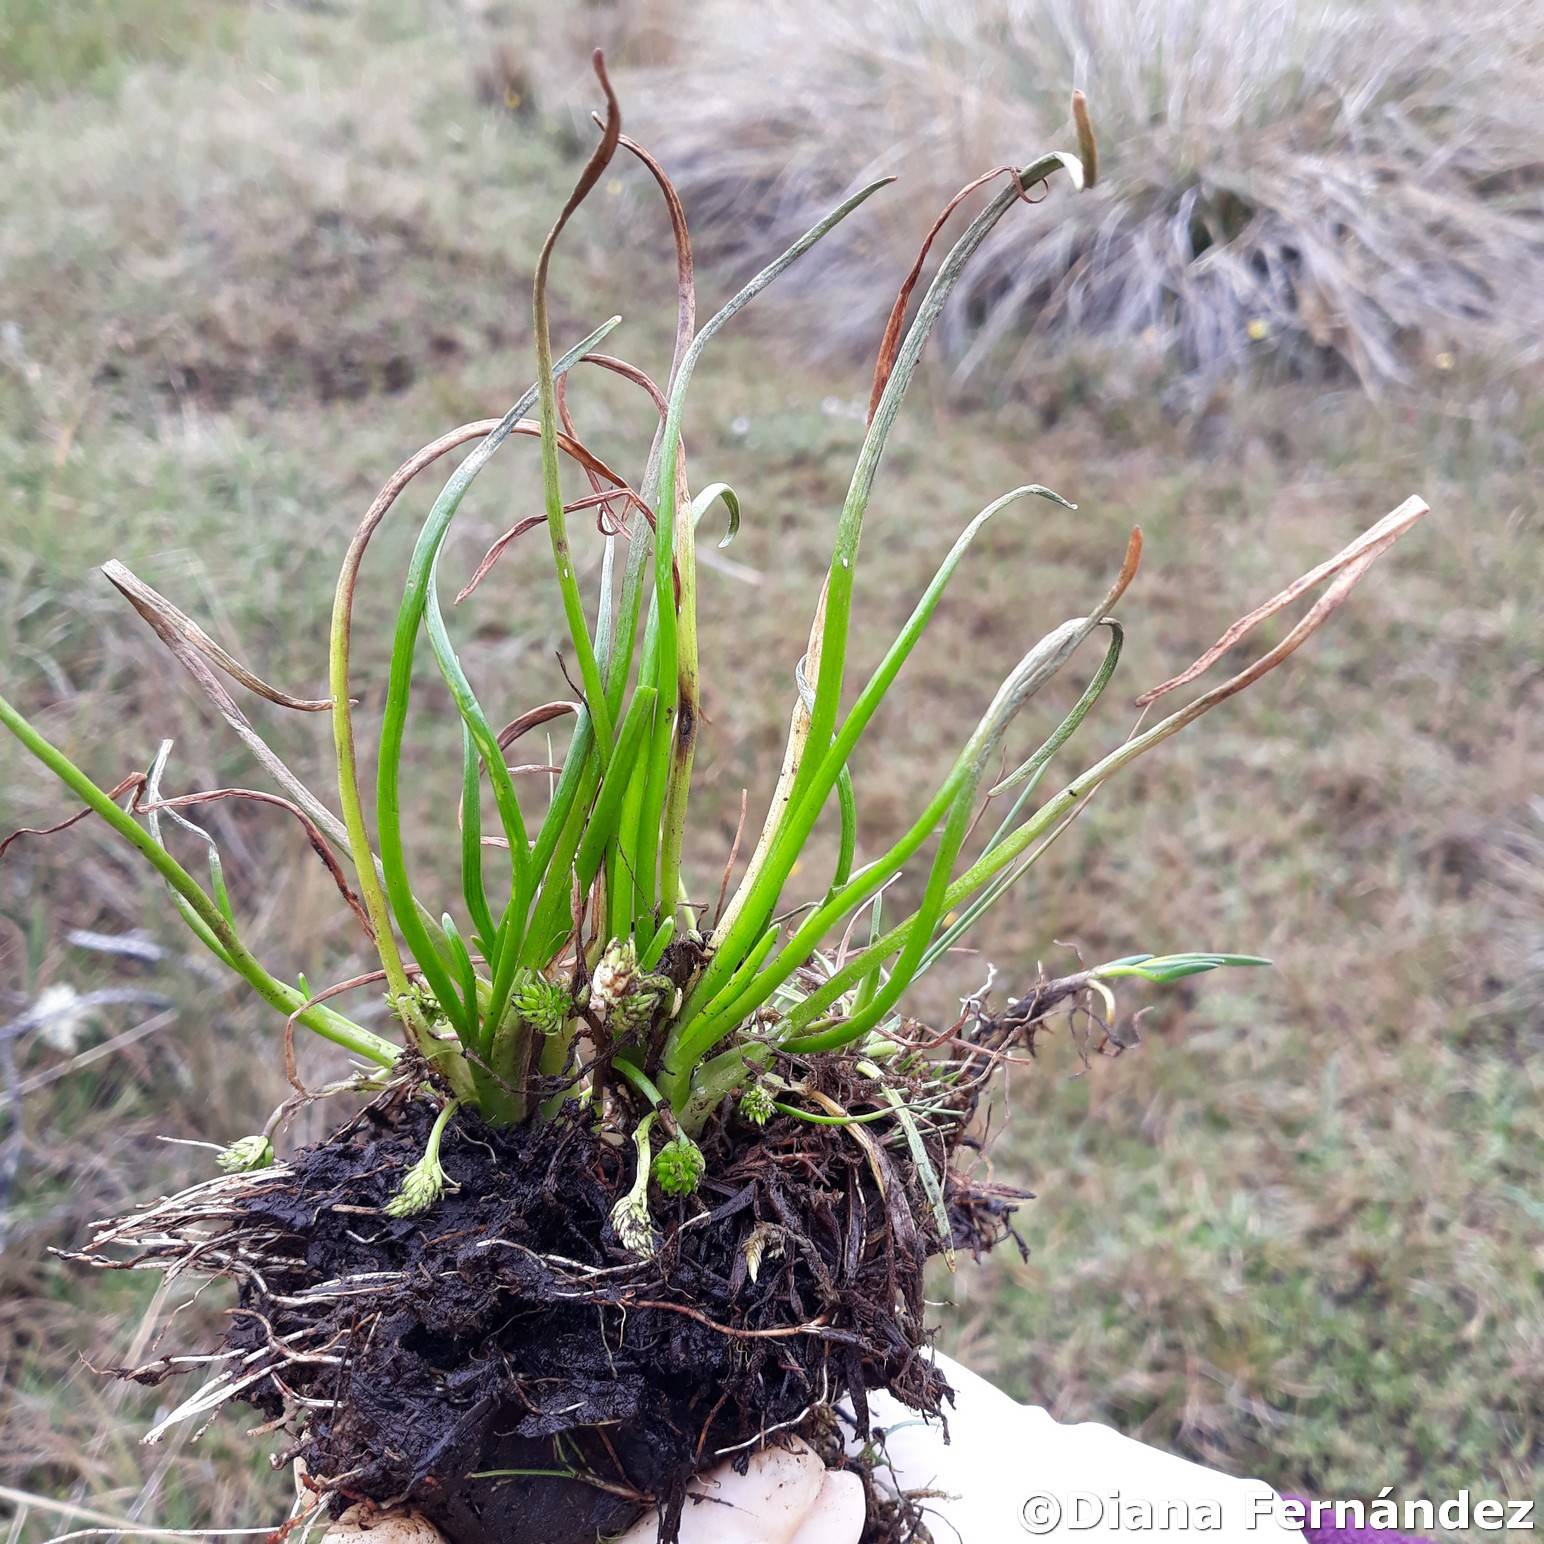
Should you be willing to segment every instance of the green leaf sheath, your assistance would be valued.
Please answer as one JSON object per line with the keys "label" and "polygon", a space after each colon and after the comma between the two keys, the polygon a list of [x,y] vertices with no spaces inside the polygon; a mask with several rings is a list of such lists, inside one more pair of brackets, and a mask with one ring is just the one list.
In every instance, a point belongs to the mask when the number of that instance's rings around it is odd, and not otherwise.
{"label": "green leaf sheath", "polygon": [[[450,640],[438,598],[437,577],[438,552],[430,564],[425,600],[426,631],[438,668],[461,717],[464,730],[469,733],[488,772],[503,831],[510,845],[512,865],[511,889],[515,922],[523,921],[530,894],[530,844],[517,793],[494,730],[479,703]],[[514,934],[518,947],[518,925]]]}
{"label": "green leaf sheath", "polygon": [[[862,1034],[886,1014],[907,986],[930,935],[932,923],[942,914],[950,871],[972,821],[976,792],[1009,724],[1025,702],[1056,674],[1088,632],[1084,618],[1064,623],[1036,645],[1005,680],[949,774],[920,819],[889,853],[865,870],[813,914],[767,968],[738,999],[723,1006],[696,1030],[685,1051],[702,1055],[746,1013],[758,1006],[795,970],[824,933],[857,906],[872,897],[922,845],[941,817],[947,816],[919,915],[902,960],[861,1012]],[[805,1005],[789,1016],[792,1025]]]}
{"label": "green leaf sheath", "polygon": [[[971,257],[1026,187],[1063,168],[1080,187],[1084,169],[1076,159],[1054,151],[1023,168],[1017,184],[998,194],[961,235],[930,284],[895,359],[859,455],[840,518],[833,555],[824,590],[824,617],[819,648],[812,651],[818,658],[815,703],[809,717],[807,744],[822,748],[831,740],[840,704],[859,539],[878,466],[925,343],[945,303]],[[770,877],[753,860],[727,913],[744,928],[731,945],[727,937],[717,941],[732,957],[712,982],[704,982],[697,995],[698,1007],[717,986],[773,910],[788,872],[786,865]],[[796,773],[783,818],[785,824],[795,820],[806,799],[817,799],[817,815],[836,778],[824,782],[824,763],[808,755]]]}
{"label": "green leaf sheath", "polygon": [[1002,686],[961,759],[962,769],[912,930],[889,977],[865,1007],[826,1033],[835,1048],[859,1040],[888,1015],[912,980],[939,919],[944,914],[945,896],[956,859],[974,820],[976,793],[997,753],[1005,732],[1022,705],[1062,666],[1085,635],[1081,622],[1066,624],[1037,645]]}
{"label": "green leaf sheath", "polygon": [[[944,305],[974,253],[1005,214],[1020,200],[1022,186],[1030,186],[1059,169],[1066,169],[1079,187],[1082,182],[1082,163],[1059,152],[1051,152],[1022,169],[1016,182],[997,194],[966,229],[949,252],[927,290],[898,353],[861,448],[840,517],[827,582],[827,600],[814,707],[811,713],[810,743],[819,747],[828,744],[837,720],[845,668],[857,558],[862,526],[880,461],[924,347]],[[797,804],[814,782],[815,768],[807,764],[795,785],[793,804]]]}
{"label": "green leaf sheath", "polygon": [[386,888],[400,932],[443,1011],[463,1042],[472,1046],[478,1031],[458,1006],[454,982],[417,911],[408,875],[401,827],[400,794],[401,759],[417,638],[424,618],[433,563],[467,488],[512,431],[521,414],[513,409],[487,438],[480,442],[453,473],[435,503],[415,546],[397,619],[381,731],[377,791],[377,817]]}
{"label": "green leaf sheath", "polygon": [[[1119,623],[1107,617],[1104,624],[1112,634],[1103,662],[1083,694],[1054,731],[1026,761],[987,792],[989,799],[1014,786],[1018,789],[1017,797],[982,851],[989,852],[1003,840],[1015,826],[1054,757],[1080,725],[1108,685],[1120,657],[1124,634]],[[1014,886],[1025,870],[1023,865],[1002,873],[930,941],[917,975],[922,974],[941,958]],[[855,1007],[865,1006],[867,998],[861,988]]]}
{"label": "green leaf sheath", "polygon": [[474,939],[485,958],[492,958],[496,930],[487,898],[482,867],[481,829],[481,761],[469,726],[463,720],[462,730],[461,856],[463,898],[474,927]]}
{"label": "green leaf sheath", "polygon": [[[622,816],[625,795],[649,727],[655,703],[655,693],[652,687],[640,687],[635,693],[617,738],[616,749],[592,802],[586,801],[586,818],[571,832],[574,848],[562,865],[554,865],[554,876],[538,902],[531,929],[531,962],[544,962],[570,932],[575,876],[581,894],[587,894],[598,874]],[[563,876],[564,883],[556,883],[556,876]]]}
{"label": "green leaf sheath", "polygon": [[[442,915],[441,926],[449,947],[451,965],[468,1021],[475,1026],[478,1021],[477,986],[476,975],[469,952],[457,929],[453,917],[447,912]],[[480,1039],[472,1048],[480,1054],[486,1054],[486,1048]]]}
{"label": "green leaf sheath", "polygon": [[[1131,762],[1187,726],[1238,688],[1230,681],[1187,704],[1141,734],[1126,741],[1074,779],[947,887],[943,901],[946,911],[968,898],[1021,856],[1035,842],[1082,806],[1097,788]],[[876,966],[904,947],[916,928],[919,914],[915,913],[860,952],[813,993],[789,1017],[790,1028],[796,1030],[825,1011]],[[785,1042],[787,1049],[800,1051],[820,1048],[803,1042],[796,1034]]]}
{"label": "green leaf sheath", "polygon": [[1156,958],[1147,956],[1115,961],[1094,969],[1089,975],[1102,979],[1134,976],[1158,984],[1167,984],[1190,975],[1203,973],[1222,967],[1262,967],[1273,963],[1268,959],[1251,955],[1207,953],[1183,953]]}
{"label": "green leaf sheath", "polygon": [[728,485],[721,483],[711,485],[691,505],[676,551],[679,617],[677,660],[677,720],[671,742],[663,811],[660,895],[666,905],[679,891],[689,793],[700,719],[700,669],[696,620],[695,530],[708,506],[721,499],[729,512],[728,542],[739,529],[740,509],[738,497]]}

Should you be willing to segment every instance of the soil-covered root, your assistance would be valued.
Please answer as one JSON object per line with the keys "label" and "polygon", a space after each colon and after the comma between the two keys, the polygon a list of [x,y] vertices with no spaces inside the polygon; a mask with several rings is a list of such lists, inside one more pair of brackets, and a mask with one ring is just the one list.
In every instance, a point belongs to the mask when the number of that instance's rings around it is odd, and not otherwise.
{"label": "soil-covered root", "polygon": [[[987,1249],[1006,1233],[1013,1194],[974,1186],[950,1165],[964,1122],[928,1125],[926,1179],[911,1141],[895,1125],[814,1125],[780,1116],[758,1131],[722,1114],[702,1136],[708,1176],[693,1197],[652,1200],[658,1248],[646,1258],[629,1251],[611,1228],[611,1209],[634,1182],[634,1148],[578,1119],[496,1130],[465,1109],[449,1125],[440,1153],[451,1186],[428,1212],[399,1220],[385,1210],[404,1173],[422,1154],[434,1106],[403,1087],[285,1166],[219,1179],[101,1229],[86,1257],[95,1263],[232,1277],[240,1299],[217,1354],[166,1358],[124,1373],[150,1383],[197,1367],[215,1374],[178,1412],[197,1417],[234,1398],[253,1406],[290,1441],[275,1463],[303,1459],[309,1486],[337,1512],[352,1503],[417,1507],[459,1544],[537,1536],[547,1544],[587,1544],[656,1507],[666,1540],[675,1537],[688,1482],[699,1470],[798,1428],[817,1435],[840,1400],[859,1434],[868,1432],[866,1391],[883,1388],[924,1415],[939,1415],[949,1389],[927,1354],[922,1281],[926,1260],[947,1248]],[[871,1491],[871,1539],[903,1539],[897,1511]]]}

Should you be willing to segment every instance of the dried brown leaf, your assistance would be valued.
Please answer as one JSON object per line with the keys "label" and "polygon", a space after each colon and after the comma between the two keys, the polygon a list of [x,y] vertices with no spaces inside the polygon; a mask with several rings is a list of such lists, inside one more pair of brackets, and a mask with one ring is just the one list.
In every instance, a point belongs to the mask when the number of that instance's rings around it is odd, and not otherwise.
{"label": "dried brown leaf", "polygon": [[180,609],[136,576],[118,560],[111,560],[101,567],[104,574],[164,640],[174,633],[187,646],[247,689],[275,704],[303,712],[322,712],[331,709],[331,699],[304,699],[295,697],[269,685],[239,662]]}
{"label": "dried brown leaf", "polygon": [[[1265,603],[1230,625],[1216,642],[1185,671],[1141,694],[1135,701],[1143,707],[1203,674],[1225,653],[1267,619],[1275,615],[1327,577],[1354,566],[1353,585],[1369,565],[1361,560],[1375,558],[1429,511],[1429,506],[1420,498],[1413,495],[1334,556],[1310,570]],[[1349,588],[1336,585],[1333,592],[1343,599]]]}

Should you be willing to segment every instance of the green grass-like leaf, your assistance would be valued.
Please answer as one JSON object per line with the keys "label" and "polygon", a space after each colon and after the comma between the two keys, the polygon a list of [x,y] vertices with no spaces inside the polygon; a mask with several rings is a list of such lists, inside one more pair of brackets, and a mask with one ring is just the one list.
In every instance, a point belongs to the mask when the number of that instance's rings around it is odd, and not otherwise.
{"label": "green grass-like leaf", "polygon": [[[1100,603],[1045,633],[1005,676],[927,802],[877,856],[860,863],[855,755],[931,624],[973,541],[998,512],[1033,496],[1068,512],[1076,507],[1040,484],[1026,482],[986,504],[959,534],[850,708],[842,709],[849,648],[865,627],[856,605],[860,539],[881,463],[930,334],[977,252],[1030,185],[1062,171],[1077,189],[1097,164],[1086,111],[1078,111],[1079,151],[1036,157],[965,226],[904,325],[932,243],[960,201],[949,202],[900,287],[876,364],[869,420],[839,515],[805,659],[796,663],[789,743],[760,837],[732,894],[726,867],[719,912],[708,922],[707,877],[693,871],[691,800],[704,693],[697,639],[699,526],[722,505],[727,545],[742,524],[739,494],[713,479],[691,495],[684,444],[688,396],[705,351],[728,322],[890,180],[871,181],[812,225],[698,326],[690,244],[681,207],[661,166],[621,134],[617,101],[598,62],[607,108],[601,138],[539,252],[532,294],[536,380],[502,418],[466,424],[424,447],[383,488],[348,548],[333,607],[327,703],[279,694],[126,569],[112,576],[276,778],[373,940],[403,1029],[451,1095],[498,1122],[551,1116],[573,1098],[604,1120],[613,1112],[597,1089],[630,1089],[671,1131],[666,1177],[684,1188],[697,1151],[692,1134],[725,1097],[784,1059],[849,1053],[875,1069],[898,1051],[894,1030],[917,978],[970,933],[1114,775],[1281,662],[1331,614],[1370,565],[1425,509],[1413,500],[1231,628],[1193,667],[1138,699],[1144,704],[1190,683],[1261,622],[1323,584],[1308,614],[1252,665],[1104,753],[1046,798],[1041,783],[1107,692],[1122,652],[1123,626],[1112,614],[1140,561],[1141,533],[1133,531],[1118,578]],[[463,595],[528,524],[546,524],[578,704],[549,704],[511,722],[507,738],[572,707],[577,713],[567,749],[533,834],[491,712],[458,651],[439,594],[439,567],[453,523],[474,481],[513,433],[539,439],[541,514],[501,539]],[[615,317],[554,359],[548,293],[561,233],[620,147],[641,158],[666,197],[677,257],[677,342],[664,389],[632,364],[597,352]],[[217,847],[177,809],[212,794],[160,798],[164,750],[143,782],[149,799],[127,811],[0,699],[0,722],[159,870],[193,934],[276,1008],[381,1067],[394,1063],[396,1048],[271,976],[243,944]],[[353,598],[369,536],[416,474],[461,445],[470,446],[435,498],[414,542],[395,619],[380,721],[373,844],[354,753],[350,659]],[[423,637],[455,714],[460,807],[459,898],[450,908],[416,889],[403,837],[415,789],[403,758],[419,647]],[[647,392],[659,419],[637,492],[580,442],[565,403],[573,366],[587,359]],[[342,821],[289,774],[234,706],[212,667],[282,708],[332,712]],[[1034,751],[1004,775],[1006,738],[1021,713],[1101,628],[1110,638],[1092,680]],[[1107,997],[1107,982],[1133,977],[1161,985],[1222,967],[1266,964],[1255,956],[1194,952],[1113,960],[1078,979]],[[929,1167],[914,1108],[881,1079],[879,1097],[917,1164],[946,1233],[938,1176]],[[569,515],[596,508],[605,541],[592,627]],[[838,851],[829,883],[801,898],[792,883],[834,801]],[[207,844],[209,888],[198,885],[161,841],[162,813]],[[486,779],[508,857],[504,880],[490,884],[481,802]],[[919,881],[912,913],[883,926],[882,892],[904,877]],[[616,1224],[642,1249],[652,1236],[641,1189]],[[562,457],[583,467],[592,492],[565,503]],[[327,839],[347,845],[360,889],[356,900]],[[984,842],[974,835],[992,800],[1013,796]],[[646,1182],[646,1123],[640,1127],[640,1184]],[[867,906],[867,942],[850,943]],[[533,1068],[547,1083],[521,1086]]]}

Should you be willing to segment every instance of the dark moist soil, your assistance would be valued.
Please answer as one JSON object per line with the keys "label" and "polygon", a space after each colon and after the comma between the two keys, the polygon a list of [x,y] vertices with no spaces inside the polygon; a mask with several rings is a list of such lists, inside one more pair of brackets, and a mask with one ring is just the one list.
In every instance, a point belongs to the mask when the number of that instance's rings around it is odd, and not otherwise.
{"label": "dark moist soil", "polygon": [[[664,1237],[657,1257],[640,1263],[615,1242],[608,1214],[633,1181],[634,1147],[613,1147],[576,1121],[502,1132],[463,1112],[446,1131],[441,1161],[456,1187],[421,1217],[396,1222],[382,1208],[423,1148],[434,1107],[418,1099],[365,1116],[240,1198],[241,1223],[265,1258],[261,1277],[243,1281],[227,1344],[246,1353],[284,1344],[329,1345],[344,1361],[280,1363],[247,1397],[269,1418],[284,1415],[287,1399],[318,1400],[297,1449],[315,1485],[346,1499],[414,1503],[459,1544],[502,1544],[527,1536],[552,1544],[593,1544],[598,1533],[619,1531],[654,1503],[672,1536],[689,1480],[713,1455],[840,1399],[851,1399],[862,1430],[865,1390],[885,1387],[914,1409],[937,1414],[948,1388],[924,1354],[923,1265],[940,1247],[927,1205],[885,1145],[785,1119],[732,1147],[724,1131],[706,1146],[710,1179],[686,1202],[651,1201]],[[468,1478],[491,1470],[580,1468],[601,1485],[554,1477]],[[896,1203],[880,1201],[875,1168]]]}
{"label": "dark moist soil", "polygon": [[[421,1153],[436,1108],[404,1085],[284,1167],[216,1183],[152,1208],[98,1236],[94,1263],[149,1263],[237,1280],[239,1295],[224,1342],[244,1399],[293,1440],[274,1463],[303,1459],[307,1484],[338,1512],[351,1502],[418,1507],[457,1544],[589,1544],[656,1508],[664,1541],[675,1540],[689,1479],[734,1451],[796,1430],[840,1462],[839,1409],[848,1431],[868,1435],[867,1391],[884,1388],[914,1410],[938,1416],[951,1392],[926,1353],[923,1268],[946,1245],[980,1254],[1007,1236],[1019,1192],[970,1181],[960,1161],[975,1100],[926,1137],[935,1171],[945,1176],[946,1242],[903,1137],[892,1125],[823,1127],[778,1116],[760,1131],[722,1111],[702,1137],[708,1176],[695,1196],[673,1200],[650,1190],[660,1249],[646,1261],[622,1248],[609,1223],[612,1206],[633,1184],[635,1151],[577,1119],[512,1130],[492,1128],[465,1109],[447,1127],[440,1156],[453,1185],[425,1214],[397,1221],[383,1208]],[[926,1538],[915,1505],[883,1501],[871,1485],[867,1544]],[[821,1058],[806,1074],[850,1106],[862,1097],[840,1058]],[[979,1025],[987,1056],[1020,1032],[1004,1018]],[[167,1359],[125,1373],[155,1383],[177,1370]],[[103,1257],[107,1243],[139,1247],[133,1261]]]}

